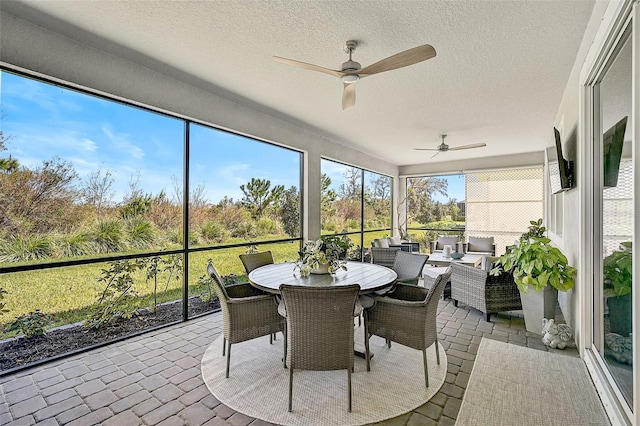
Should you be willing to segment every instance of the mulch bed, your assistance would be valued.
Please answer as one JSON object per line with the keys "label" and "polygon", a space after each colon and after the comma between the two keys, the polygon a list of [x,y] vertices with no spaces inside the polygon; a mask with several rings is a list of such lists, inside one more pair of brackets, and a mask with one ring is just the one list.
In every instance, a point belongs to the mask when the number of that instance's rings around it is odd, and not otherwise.
{"label": "mulch bed", "polygon": [[[77,326],[49,331],[42,336],[38,336],[27,339],[23,337],[0,343],[0,374],[7,370],[22,366],[98,344],[114,340],[118,338],[173,322],[180,321],[182,317],[182,301],[160,305],[155,313],[144,311],[139,315],[128,319],[120,319],[97,329],[92,329],[81,326]],[[215,298],[210,302],[204,302],[195,296],[189,300],[189,317],[219,309],[219,301]]]}

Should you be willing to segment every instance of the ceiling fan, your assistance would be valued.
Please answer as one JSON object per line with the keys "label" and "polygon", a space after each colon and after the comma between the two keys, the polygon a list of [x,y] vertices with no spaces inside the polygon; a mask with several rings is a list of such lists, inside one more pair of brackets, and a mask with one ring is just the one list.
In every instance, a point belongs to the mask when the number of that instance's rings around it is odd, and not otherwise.
{"label": "ceiling fan", "polygon": [[343,91],[342,106],[344,110],[355,105],[355,84],[358,80],[371,75],[404,67],[427,60],[436,56],[436,51],[431,45],[427,44],[410,49],[396,54],[363,68],[359,63],[352,60],[352,55],[357,46],[357,41],[350,40],[346,42],[345,52],[349,54],[349,60],[343,63],[340,70],[334,70],[319,66],[276,56],[272,57],[275,61],[290,65],[339,77],[343,82],[344,86]]}
{"label": "ceiling fan", "polygon": [[487,145],[484,143],[480,143],[464,145],[456,147],[449,147],[449,145],[445,144],[445,139],[447,135],[445,134],[440,135],[442,139],[442,143],[435,148],[413,148],[417,150],[438,151],[430,158],[433,158],[441,152],[453,151],[460,150],[476,148],[484,147]]}

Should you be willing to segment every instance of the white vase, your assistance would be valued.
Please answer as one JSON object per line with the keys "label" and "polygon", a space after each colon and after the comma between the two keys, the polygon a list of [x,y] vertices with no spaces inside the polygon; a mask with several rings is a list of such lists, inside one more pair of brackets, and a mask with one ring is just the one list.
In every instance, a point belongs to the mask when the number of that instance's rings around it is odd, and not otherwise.
{"label": "white vase", "polygon": [[533,333],[542,334],[542,318],[555,319],[555,315],[558,296],[558,290],[548,285],[541,291],[535,291],[530,285],[527,293],[520,292],[522,306],[525,319],[526,330]]}
{"label": "white vase", "polygon": [[318,268],[312,269],[310,271],[311,274],[329,274],[329,264],[319,264]]}

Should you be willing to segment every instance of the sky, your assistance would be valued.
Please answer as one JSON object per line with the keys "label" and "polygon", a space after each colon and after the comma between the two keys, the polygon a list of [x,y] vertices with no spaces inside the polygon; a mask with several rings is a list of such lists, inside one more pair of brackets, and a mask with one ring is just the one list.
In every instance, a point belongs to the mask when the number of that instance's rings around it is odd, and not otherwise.
{"label": "sky", "polygon": [[[132,182],[144,192],[155,196],[163,189],[170,198],[181,191],[183,170],[185,124],[182,120],[29,79],[5,72],[0,72],[0,128],[9,139],[0,157],[9,154],[25,167],[34,168],[56,156],[72,164],[81,180],[86,180],[90,173],[109,171],[114,179],[112,189],[114,201],[119,202],[129,191]],[[279,185],[300,187],[299,176],[301,157],[299,152],[279,147],[194,123],[190,128],[190,188],[202,187],[204,198],[214,204],[226,196],[239,201],[243,195],[239,185],[246,184],[252,178],[269,179],[272,186]],[[337,191],[348,166],[330,161],[322,161],[322,169],[332,180],[331,188]],[[445,202],[450,198],[464,201],[464,176],[443,177],[449,181],[448,197],[438,196],[437,200]],[[366,173],[366,183],[377,176],[372,173]]]}
{"label": "sky", "polygon": [[[130,182],[135,181],[144,192],[156,195],[163,189],[170,197],[175,193],[176,181],[181,189],[184,157],[184,121],[148,111],[2,72],[0,76],[0,128],[9,140],[6,144],[7,150],[1,156],[11,155],[23,165],[33,168],[56,156],[71,163],[82,180],[96,170],[110,171],[114,178],[113,191],[115,200],[119,201],[129,190]],[[300,154],[296,151],[285,149],[200,125],[192,125],[190,131],[191,144],[190,159],[191,188],[203,185],[205,198],[214,203],[226,196],[239,200],[243,196],[240,185],[249,182],[252,177],[271,180],[272,185],[299,186]]]}

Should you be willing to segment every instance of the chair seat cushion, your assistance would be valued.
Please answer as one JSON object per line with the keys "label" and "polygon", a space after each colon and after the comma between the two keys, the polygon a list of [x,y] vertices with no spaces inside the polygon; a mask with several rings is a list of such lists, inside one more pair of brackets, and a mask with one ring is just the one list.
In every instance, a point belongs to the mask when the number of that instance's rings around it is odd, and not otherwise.
{"label": "chair seat cushion", "polygon": [[436,247],[436,249],[443,250],[444,246],[448,245],[455,251],[459,238],[458,236],[438,236]]}
{"label": "chair seat cushion", "polygon": [[469,237],[468,239],[467,252],[481,252],[492,253],[493,251],[494,237]]}

